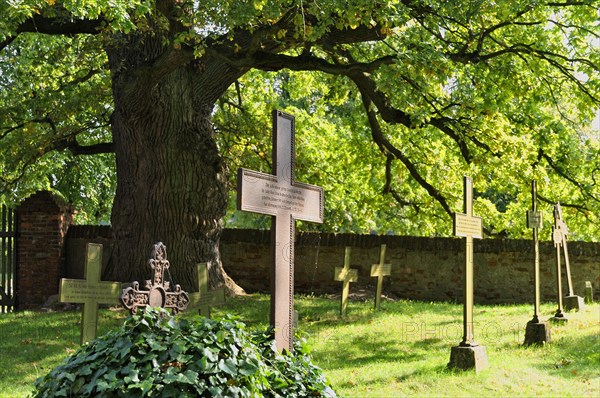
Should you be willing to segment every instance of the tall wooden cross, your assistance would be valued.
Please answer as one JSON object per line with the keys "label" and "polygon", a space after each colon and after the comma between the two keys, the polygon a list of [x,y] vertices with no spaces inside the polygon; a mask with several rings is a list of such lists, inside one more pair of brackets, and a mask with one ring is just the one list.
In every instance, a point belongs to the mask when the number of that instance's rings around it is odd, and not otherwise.
{"label": "tall wooden cross", "polygon": [[274,175],[243,169],[238,169],[238,209],[272,216],[271,229],[271,247],[272,251],[270,324],[274,331],[277,349],[291,352],[293,348],[293,335],[294,313],[293,306],[294,276],[294,254],[295,220],[323,223],[324,188],[297,182],[294,177],[295,161],[295,128],[294,117],[279,111],[273,111],[273,145],[272,154]]}
{"label": "tall wooden cross", "polygon": [[[552,238],[553,236],[553,242],[556,249],[557,282],[558,308],[554,318],[565,318],[563,311],[561,264],[561,248],[566,242],[566,236],[567,232],[566,225],[562,219],[562,213],[560,203],[557,202],[553,210],[554,220]],[[565,261],[568,261],[566,256]],[[566,270],[569,270],[568,265]]]}
{"label": "tall wooden cross", "polygon": [[223,289],[208,290],[208,263],[201,263],[197,265],[198,281],[199,291],[194,293],[189,294],[190,303],[189,306],[194,307],[199,306],[199,314],[208,318],[210,317],[210,312],[211,306],[220,305],[225,304],[225,293]]}
{"label": "tall wooden cross", "polygon": [[474,342],[473,327],[473,238],[483,238],[482,219],[473,215],[473,198],[472,179],[464,176],[464,214],[458,213],[454,213],[454,236],[466,237],[466,253],[465,276],[464,302],[463,319],[463,341],[459,344],[462,346],[474,346],[478,344]]}
{"label": "tall wooden cross", "polygon": [[350,269],[350,261],[351,247],[345,247],[344,267],[335,267],[334,278],[337,281],[343,281],[343,288],[341,298],[340,316],[345,316],[347,307],[349,290],[349,286],[350,282],[357,282],[358,278],[358,274],[357,269]]}
{"label": "tall wooden cross", "polygon": [[371,267],[371,271],[370,273],[371,277],[378,277],[375,299],[375,304],[374,308],[379,310],[381,297],[382,285],[384,276],[388,276],[391,275],[391,264],[384,264],[386,249],[386,245],[382,243],[380,251],[380,260],[378,264],[373,264]]}
{"label": "tall wooden cross", "polygon": [[561,206],[558,201],[555,206],[555,229],[553,235],[556,233],[556,238],[554,238],[555,242],[560,240],[559,244],[563,249],[563,254],[565,258],[566,275],[567,277],[569,296],[574,296],[573,286],[572,281],[570,270],[570,264],[568,250],[567,245],[568,233],[568,229],[566,224],[562,217],[562,210]]}
{"label": "tall wooden cross", "polygon": [[60,282],[59,295],[59,301],[63,303],[83,303],[81,323],[81,345],[96,338],[97,332],[98,304],[118,304],[121,285],[119,282],[101,282],[102,249],[102,244],[88,243],[86,249],[86,256],[83,280],[62,278]]}
{"label": "tall wooden cross", "polygon": [[537,210],[537,189],[536,180],[533,180],[531,189],[532,195],[532,210],[527,212],[527,226],[533,230],[534,260],[534,316],[532,322],[539,323],[540,299],[540,258],[539,251],[538,230],[543,227],[542,213]]}

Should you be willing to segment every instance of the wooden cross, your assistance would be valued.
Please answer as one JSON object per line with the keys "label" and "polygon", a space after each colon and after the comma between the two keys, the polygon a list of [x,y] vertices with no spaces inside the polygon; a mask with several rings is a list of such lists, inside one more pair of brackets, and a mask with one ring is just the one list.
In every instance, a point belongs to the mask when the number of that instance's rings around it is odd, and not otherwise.
{"label": "wooden cross", "polygon": [[102,249],[102,244],[88,243],[86,249],[86,256],[83,280],[62,278],[60,282],[59,295],[59,301],[63,303],[78,303],[83,304],[81,323],[81,345],[96,338],[97,332],[98,304],[118,304],[121,285],[119,282],[101,282]]}
{"label": "wooden cross", "polygon": [[337,281],[343,281],[343,287],[341,301],[340,316],[344,317],[346,314],[347,305],[348,301],[349,287],[350,282],[357,282],[358,278],[358,273],[357,269],[350,269],[350,261],[351,247],[346,247],[345,250],[344,267],[335,267],[334,278]]}
{"label": "wooden cross", "polygon": [[378,277],[377,288],[375,298],[375,309],[379,309],[381,296],[382,286],[384,276],[388,276],[391,275],[391,264],[384,264],[385,255],[386,251],[386,245],[382,244],[380,252],[380,260],[378,264],[373,264],[371,267],[371,271],[370,273],[371,277]]}
{"label": "wooden cross", "polygon": [[555,221],[553,233],[553,239],[556,247],[562,246],[565,259],[565,263],[567,279],[568,284],[569,296],[573,296],[574,295],[572,282],[570,270],[570,264],[568,250],[567,246],[568,230],[567,226],[562,217],[562,210],[561,206],[559,202],[557,202],[554,209]]}
{"label": "wooden cross", "polygon": [[527,226],[533,230],[534,258],[534,316],[532,322],[537,323],[539,322],[540,301],[540,275],[539,264],[540,260],[539,249],[538,230],[543,227],[542,213],[537,210],[537,189],[536,180],[533,180],[531,189],[532,197],[532,210],[527,212]]}
{"label": "wooden cross", "polygon": [[463,340],[460,344],[462,346],[475,346],[478,344],[474,342],[473,329],[473,238],[483,238],[482,222],[482,218],[473,216],[473,198],[472,179],[464,176],[464,214],[455,213],[453,227],[455,236],[466,237],[466,254],[465,277],[463,329],[464,333]]}
{"label": "wooden cross", "polygon": [[198,292],[192,293],[189,294],[190,302],[191,307],[199,306],[199,314],[208,318],[210,318],[210,312],[211,306],[220,305],[225,304],[225,293],[223,289],[208,290],[208,263],[197,264],[198,282]]}
{"label": "wooden cross", "polygon": [[139,309],[147,306],[167,308],[171,309],[173,313],[177,313],[186,309],[189,302],[189,295],[177,284],[174,291],[170,291],[170,282],[164,280],[164,272],[169,269],[170,264],[167,259],[166,246],[161,242],[154,244],[149,265],[154,272],[152,280],[146,280],[145,286],[146,290],[141,290],[137,281],[133,282],[131,287],[123,289],[121,296],[121,304],[133,314]]}
{"label": "wooden cross", "polygon": [[565,242],[565,235],[567,232],[567,228],[562,219],[562,212],[560,207],[560,203],[557,202],[554,206],[554,224],[552,227],[552,239],[556,248],[556,286],[558,298],[558,308],[554,317],[557,318],[564,318],[562,296],[562,273],[560,263],[560,249]]}
{"label": "wooden cross", "polygon": [[271,229],[271,244],[272,254],[270,324],[274,332],[277,349],[291,352],[293,348],[293,329],[294,313],[293,309],[294,273],[294,254],[295,220],[323,223],[323,188],[298,182],[294,180],[295,158],[295,130],[294,117],[279,111],[273,111],[273,175],[240,168],[238,172],[238,209],[272,216]]}

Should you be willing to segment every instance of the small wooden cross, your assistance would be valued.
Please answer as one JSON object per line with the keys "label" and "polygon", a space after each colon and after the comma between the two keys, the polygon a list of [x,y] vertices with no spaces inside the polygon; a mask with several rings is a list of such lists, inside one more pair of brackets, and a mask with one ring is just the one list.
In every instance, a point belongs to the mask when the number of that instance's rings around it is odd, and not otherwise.
{"label": "small wooden cross", "polygon": [[482,219],[473,215],[473,198],[472,179],[464,176],[464,201],[463,206],[464,210],[464,214],[454,213],[454,235],[466,238],[465,288],[464,293],[463,329],[464,333],[463,340],[460,344],[462,346],[473,346],[478,345],[474,342],[473,329],[473,238],[483,238]]}
{"label": "small wooden cross", "polygon": [[293,308],[294,274],[294,254],[295,220],[323,223],[323,188],[294,181],[295,163],[295,126],[294,117],[279,111],[273,111],[273,175],[245,169],[238,169],[238,209],[272,216],[271,227],[271,245],[273,262],[271,269],[271,292],[270,323],[275,335],[277,350],[291,352],[293,348],[293,336],[294,312]]}
{"label": "small wooden cross", "polygon": [[351,247],[346,247],[345,252],[344,267],[336,267],[335,269],[334,280],[343,282],[343,289],[341,299],[341,303],[340,314],[343,318],[346,314],[347,305],[348,301],[349,287],[350,282],[357,282],[358,278],[358,273],[357,269],[350,269],[350,261]]}
{"label": "small wooden cross", "polygon": [[158,242],[153,246],[151,258],[148,262],[150,267],[154,272],[152,280],[146,280],[145,286],[146,290],[141,290],[138,281],[133,281],[132,286],[122,290],[121,298],[121,304],[133,314],[140,308],[145,308],[146,306],[168,308],[175,314],[186,309],[189,302],[189,297],[187,293],[181,289],[180,285],[176,284],[174,291],[170,291],[170,282],[164,280],[164,273],[170,266],[167,256],[166,247],[162,242]]}
{"label": "small wooden cross", "polygon": [[225,293],[223,289],[208,290],[208,263],[201,263],[197,264],[198,282],[198,292],[192,293],[189,294],[190,302],[191,307],[199,306],[199,314],[208,318],[210,318],[210,312],[211,306],[221,305],[225,303]]}
{"label": "small wooden cross", "polygon": [[97,332],[98,304],[118,304],[121,285],[119,282],[101,282],[102,249],[102,244],[88,243],[86,249],[86,257],[83,280],[62,278],[60,282],[59,301],[63,303],[78,303],[83,304],[81,323],[81,345],[96,338]]}
{"label": "small wooden cross", "polygon": [[381,297],[382,285],[384,276],[388,276],[391,275],[391,264],[384,264],[385,255],[386,251],[386,245],[382,243],[380,251],[380,260],[378,264],[373,264],[371,267],[371,271],[370,273],[371,277],[378,277],[377,288],[375,298],[375,304],[374,308],[379,310]]}
{"label": "small wooden cross", "polygon": [[532,197],[532,210],[527,212],[527,226],[533,230],[534,256],[534,316],[532,321],[536,323],[539,322],[540,300],[540,272],[539,268],[540,262],[539,248],[538,231],[543,226],[542,213],[537,210],[537,185],[536,180],[533,180],[531,189]]}

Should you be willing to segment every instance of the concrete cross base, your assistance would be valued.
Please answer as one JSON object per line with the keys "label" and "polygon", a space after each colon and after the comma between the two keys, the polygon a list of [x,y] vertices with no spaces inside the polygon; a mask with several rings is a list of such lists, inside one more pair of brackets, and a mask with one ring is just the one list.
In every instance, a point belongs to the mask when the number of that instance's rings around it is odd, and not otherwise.
{"label": "concrete cross base", "polygon": [[550,318],[549,319],[550,322],[557,324],[566,324],[568,321],[568,319],[564,313],[559,314],[561,315],[555,315],[554,317]]}
{"label": "concrete cross base", "polygon": [[484,370],[488,368],[488,361],[485,346],[456,346],[451,348],[451,354],[450,361],[448,364],[448,369],[459,370],[470,370],[474,369],[476,373]]}
{"label": "concrete cross base", "polygon": [[528,346],[531,345],[543,345],[551,341],[551,332],[549,323],[546,321],[542,321],[536,322],[532,321],[527,322],[526,329],[524,345]]}
{"label": "concrete cross base", "polygon": [[573,296],[566,296],[564,299],[564,307],[566,311],[575,310],[580,311],[578,310],[583,310],[584,306],[584,298],[576,295],[571,295]]}

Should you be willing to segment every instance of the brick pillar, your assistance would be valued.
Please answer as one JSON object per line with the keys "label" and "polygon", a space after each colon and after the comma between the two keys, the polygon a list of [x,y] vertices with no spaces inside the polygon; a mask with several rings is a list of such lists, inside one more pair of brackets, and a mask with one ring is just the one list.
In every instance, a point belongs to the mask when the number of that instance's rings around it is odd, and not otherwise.
{"label": "brick pillar", "polygon": [[72,220],[72,213],[70,207],[59,197],[47,191],[40,191],[25,200],[17,209],[17,285],[16,289],[17,309],[21,310],[39,307],[52,295],[58,294],[59,280],[62,274],[64,237]]}

